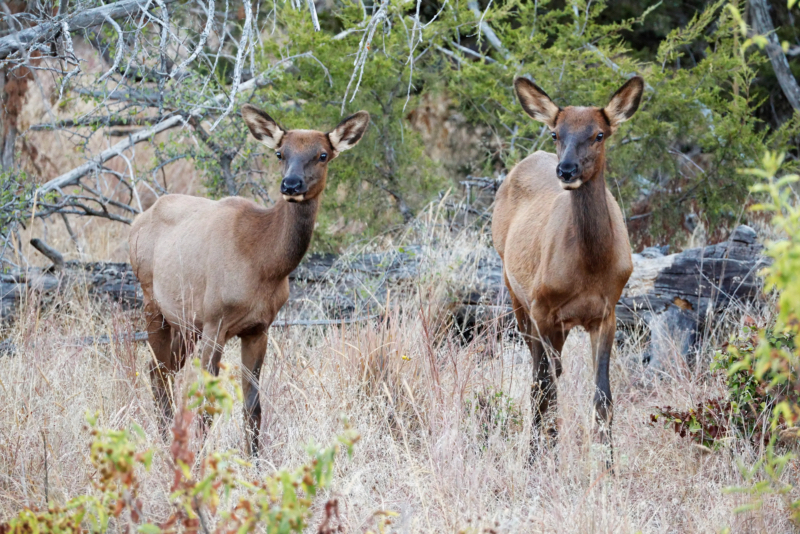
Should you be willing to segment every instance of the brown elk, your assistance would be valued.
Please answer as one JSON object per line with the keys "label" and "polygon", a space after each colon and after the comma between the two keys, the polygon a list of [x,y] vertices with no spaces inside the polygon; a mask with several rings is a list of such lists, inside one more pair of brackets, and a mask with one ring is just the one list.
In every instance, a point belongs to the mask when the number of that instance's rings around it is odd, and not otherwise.
{"label": "brown elk", "polygon": [[632,271],[631,249],[623,216],[604,179],[606,141],[621,123],[629,119],[638,108],[643,88],[643,79],[634,76],[615,93],[606,107],[559,107],[535,84],[524,78],[515,79],[516,94],[525,112],[548,127],[556,144],[557,154],[537,151],[516,165],[498,190],[492,223],[494,245],[503,261],[504,280],[510,294],[519,329],[531,352],[533,369],[531,399],[533,416],[532,453],[536,452],[537,444],[557,435],[555,423],[548,411],[556,407],[556,388],[551,372],[558,378],[562,369],[560,351],[572,327],[581,326],[589,332],[594,361],[594,405],[603,441],[611,448],[612,398],[609,379],[609,364],[616,331],[615,306]]}
{"label": "brown elk", "polygon": [[261,411],[258,389],[260,372],[267,348],[268,329],[289,295],[288,275],[297,267],[309,247],[327,176],[328,163],[340,153],[357,145],[369,124],[369,113],[362,111],[346,119],[328,133],[306,130],[284,130],[266,113],[250,104],[242,107],[242,115],[253,136],[269,148],[276,150],[282,168],[281,199],[268,209],[242,197],[229,197],[218,201],[183,195],[164,195],[134,222],[129,237],[132,264],[143,290],[148,336],[156,360],[150,366],[151,385],[162,411],[162,432],[172,415],[171,396],[167,381],[169,374],[177,372],[183,365],[187,338],[199,333],[195,352],[201,359],[203,368],[217,374],[224,344],[235,335],[241,338],[242,378],[245,426],[250,438],[245,440],[245,448],[254,455],[258,449]]}

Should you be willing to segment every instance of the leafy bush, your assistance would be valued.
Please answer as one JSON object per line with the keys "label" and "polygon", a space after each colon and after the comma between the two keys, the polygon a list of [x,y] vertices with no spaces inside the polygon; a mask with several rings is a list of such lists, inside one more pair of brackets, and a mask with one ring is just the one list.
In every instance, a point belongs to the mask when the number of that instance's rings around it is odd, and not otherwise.
{"label": "leafy bush", "polygon": [[668,406],[656,408],[657,413],[651,415],[651,425],[659,424],[671,429],[682,437],[688,437],[697,444],[710,448],[718,448],[731,433],[730,416],[732,409],[732,403],[721,399],[712,399],[698,403],[694,408],[686,410],[679,410]]}
{"label": "leafy bush", "polygon": [[782,496],[792,520],[800,524],[800,502],[788,496],[797,483],[784,481],[785,466],[795,456],[781,445],[796,443],[800,437],[800,300],[800,207],[791,185],[800,181],[798,174],[787,174],[777,179],[783,163],[783,156],[767,152],[762,161],[762,168],[745,171],[767,182],[753,186],[753,192],[763,196],[763,202],[751,208],[771,215],[772,226],[786,238],[768,243],[766,253],[773,261],[764,271],[767,291],[775,291],[778,295],[778,315],[768,328],[745,327],[742,333],[733,339],[725,351],[716,355],[711,369],[726,372],[728,401],[716,400],[703,402],[695,410],[681,411],[661,407],[651,418],[653,422],[665,423],[683,436],[687,436],[702,444],[716,447],[731,430],[765,446],[763,456],[752,466],[743,470],[747,481],[759,479],[750,486],[730,490],[749,493],[753,500],[740,510],[758,509],[767,493]]}
{"label": "leafy bush", "polygon": [[[786,149],[800,130],[800,116],[773,130],[764,127],[752,114],[762,102],[752,95],[756,74],[766,60],[760,52],[740,53],[739,21],[721,0],[708,5],[683,27],[674,29],[659,43],[652,60],[641,61],[623,38],[659,9],[658,3],[635,19],[607,22],[603,16],[608,2],[506,2],[488,2],[478,11],[473,3],[423,2],[419,5],[383,2],[367,6],[354,2],[337,3],[322,16],[322,31],[315,33],[306,12],[278,5],[273,34],[254,61],[259,72],[271,72],[270,84],[258,90],[252,99],[288,128],[331,128],[345,115],[363,108],[371,113],[371,127],[361,144],[333,165],[314,243],[316,249],[335,249],[355,237],[372,236],[412,217],[439,192],[449,187],[440,150],[452,124],[424,142],[405,117],[423,102],[446,102],[446,116],[462,117],[459,128],[469,132],[453,150],[458,176],[503,173],[535,149],[555,150],[549,135],[520,111],[512,88],[516,75],[529,75],[561,105],[603,105],[631,72],[643,74],[648,85],[638,115],[610,140],[607,179],[630,217],[634,217],[633,239],[641,243],[682,237],[677,234],[688,212],[698,212],[713,228],[739,218],[753,179],[735,170],[753,164],[765,148]],[[246,135],[237,118],[232,118],[212,136],[220,146],[240,146]],[[218,162],[208,155],[197,155],[208,166],[211,192],[224,193]],[[249,144],[233,162],[233,176],[238,176],[258,153]],[[479,20],[493,29],[500,46],[490,45],[486,36],[476,29]],[[293,58],[288,68],[274,68],[276,58]],[[443,119],[420,110],[422,123]]]}
{"label": "leafy bush", "polygon": [[[283,469],[262,480],[247,480],[240,477],[238,468],[249,464],[232,451],[210,453],[200,462],[199,469],[194,469],[195,457],[189,442],[196,421],[192,406],[214,416],[230,415],[235,395],[241,396],[238,387],[221,376],[216,378],[203,370],[188,390],[183,409],[176,415],[170,452],[174,477],[170,497],[172,512],[166,520],[158,524],[148,523],[139,498],[141,488],[137,472],[151,469],[153,450],[139,450],[144,439],[143,429],[135,425],[131,430],[98,430],[96,416],[86,417],[92,434],[91,460],[98,474],[91,493],[74,498],[62,505],[51,504],[47,510],[25,509],[5,524],[0,524],[0,533],[38,533],[104,532],[113,529],[151,534],[184,530],[188,532],[250,532],[258,525],[270,534],[303,532],[311,515],[311,508],[320,490],[326,488],[332,480],[335,458],[342,445],[350,455],[359,437],[349,426],[335,444],[325,448],[309,446],[310,462],[294,470]],[[228,502],[234,490],[242,493],[237,502]],[[328,515],[335,512],[335,501],[324,509]]]}
{"label": "leafy bush", "polygon": [[767,288],[779,292],[778,313],[773,329],[758,332],[758,342],[752,349],[738,352],[741,357],[729,370],[729,374],[735,376],[743,370],[751,373],[757,382],[756,391],[760,388],[773,399],[766,407],[769,415],[769,440],[764,457],[744,473],[747,479],[762,478],[749,487],[739,489],[753,496],[746,509],[761,507],[764,494],[776,494],[782,497],[793,520],[800,526],[800,500],[793,500],[788,494],[796,486],[796,481],[788,483],[782,480],[786,465],[794,456],[791,452],[781,452],[778,447],[780,437],[795,442],[800,438],[800,341],[800,235],[800,208],[792,185],[800,181],[798,174],[786,174],[778,178],[784,159],[782,155],[767,153],[763,159],[761,168],[746,171],[767,182],[754,185],[753,192],[763,195],[764,201],[752,208],[772,215],[772,226],[786,237],[768,244],[766,252],[774,263],[764,271]]}

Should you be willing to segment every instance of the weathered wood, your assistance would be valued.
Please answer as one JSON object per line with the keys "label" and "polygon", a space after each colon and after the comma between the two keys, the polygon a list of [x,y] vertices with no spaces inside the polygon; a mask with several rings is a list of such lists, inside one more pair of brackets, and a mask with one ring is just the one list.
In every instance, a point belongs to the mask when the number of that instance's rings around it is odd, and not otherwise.
{"label": "weathered wood", "polygon": [[[620,326],[653,325],[667,317],[670,328],[697,331],[707,319],[727,310],[732,304],[753,302],[762,293],[758,271],[768,264],[752,228],[740,225],[726,242],[667,255],[655,247],[634,255],[634,271],[615,310]],[[282,325],[289,316],[293,324],[338,324],[341,320],[380,312],[389,290],[396,292],[416,283],[430,268],[425,249],[418,245],[394,251],[347,256],[311,255],[290,275],[291,297],[275,324]],[[141,291],[130,265],[125,263],[89,263],[67,262],[62,273],[51,273],[36,269],[25,272],[0,275],[0,313],[6,322],[16,316],[21,299],[33,291],[51,300],[77,284],[84,284],[90,296],[116,303],[127,309],[141,307]],[[502,263],[492,249],[480,249],[460,262],[464,275],[452,277],[445,306],[456,324],[467,329],[499,318],[511,322],[510,304],[502,280]]]}

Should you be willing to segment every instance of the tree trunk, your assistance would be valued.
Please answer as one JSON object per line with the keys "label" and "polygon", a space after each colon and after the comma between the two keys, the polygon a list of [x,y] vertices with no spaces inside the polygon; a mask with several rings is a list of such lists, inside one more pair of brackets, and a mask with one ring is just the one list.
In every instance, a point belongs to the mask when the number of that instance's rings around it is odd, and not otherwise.
{"label": "tree trunk", "polygon": [[785,96],[795,111],[800,113],[800,86],[792,73],[787,59],[783,51],[775,31],[772,20],[769,14],[769,5],[767,0],[751,0],[750,4],[754,30],[758,33],[766,36],[769,42],[766,51],[773,69]]}

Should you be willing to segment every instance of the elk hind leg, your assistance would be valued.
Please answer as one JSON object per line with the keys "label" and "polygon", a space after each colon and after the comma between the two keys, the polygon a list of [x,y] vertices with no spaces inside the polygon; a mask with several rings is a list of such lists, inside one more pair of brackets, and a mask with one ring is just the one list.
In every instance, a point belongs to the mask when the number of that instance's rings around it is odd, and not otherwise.
{"label": "elk hind leg", "polygon": [[602,322],[598,328],[591,331],[590,335],[593,352],[595,387],[594,403],[595,415],[600,431],[599,431],[602,442],[609,447],[610,458],[607,463],[609,467],[613,466],[613,445],[612,440],[613,402],[610,385],[610,361],[615,335],[615,318],[613,314]]}
{"label": "elk hind leg", "polygon": [[246,436],[245,443],[246,451],[249,455],[257,456],[259,448],[259,442],[262,410],[259,395],[259,382],[261,370],[267,349],[268,335],[267,330],[261,330],[241,337],[242,377],[242,386],[244,401],[243,413]]}
{"label": "elk hind leg", "polygon": [[546,336],[538,336],[531,341],[532,370],[531,403],[533,418],[532,441],[532,453],[541,445],[549,446],[554,445],[557,439],[557,428],[555,420],[555,412],[557,405],[557,388],[551,367],[550,348],[550,339]]}
{"label": "elk hind leg", "polygon": [[176,359],[173,355],[173,344],[174,333],[172,328],[164,319],[162,313],[155,311],[148,311],[146,315],[147,321],[148,342],[153,352],[153,358],[149,364],[149,372],[153,394],[159,409],[158,420],[159,428],[165,440],[169,440],[169,427],[173,417],[173,407],[172,391],[169,380],[178,369],[176,365]]}
{"label": "elk hind leg", "polygon": [[[554,421],[549,412],[557,406],[557,393],[550,367],[550,360],[546,345],[551,341],[539,331],[538,327],[523,304],[509,287],[512,305],[517,321],[518,329],[529,349],[531,355],[532,369],[532,382],[530,395],[532,412],[531,447],[531,460],[535,457],[542,445],[554,444],[557,437],[557,429]],[[556,376],[560,375],[560,351],[564,341],[564,335],[559,335],[552,340],[552,347],[557,349],[559,357],[555,358],[556,370]]]}

